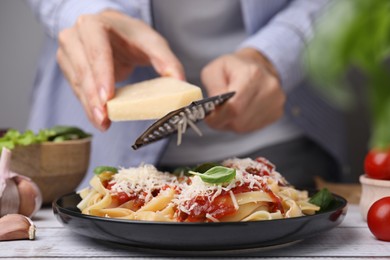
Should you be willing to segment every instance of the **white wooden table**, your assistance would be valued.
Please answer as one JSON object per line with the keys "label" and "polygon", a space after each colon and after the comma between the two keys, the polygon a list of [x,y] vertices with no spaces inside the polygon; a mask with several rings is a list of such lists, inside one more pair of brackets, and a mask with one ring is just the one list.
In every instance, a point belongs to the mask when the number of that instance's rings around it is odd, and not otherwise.
{"label": "white wooden table", "polygon": [[[0,242],[0,260],[5,259],[23,259],[27,258],[40,259],[60,258],[63,259],[80,259],[84,258],[101,259],[155,259],[161,257],[165,259],[173,258],[185,259],[181,253],[154,251],[145,251],[138,248],[122,247],[99,242],[76,234],[63,227],[55,218],[50,208],[44,208],[37,213],[33,220],[37,227],[37,238],[33,241],[24,240],[20,241],[12,241]],[[287,259],[347,259],[390,259],[390,242],[384,242],[375,239],[368,229],[366,224],[362,219],[357,205],[349,205],[348,212],[342,224],[335,228],[329,231],[287,247],[270,250],[250,250],[237,252],[223,256],[236,259],[252,257]],[[195,251],[188,258],[198,255]],[[222,255],[212,253],[211,256],[220,256]],[[203,255],[204,259],[211,255]]]}

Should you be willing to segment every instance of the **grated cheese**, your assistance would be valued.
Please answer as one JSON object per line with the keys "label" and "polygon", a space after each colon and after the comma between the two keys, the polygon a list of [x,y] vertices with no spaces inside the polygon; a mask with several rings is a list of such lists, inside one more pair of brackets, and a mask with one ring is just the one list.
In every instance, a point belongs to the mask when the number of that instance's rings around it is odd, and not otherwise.
{"label": "grated cheese", "polygon": [[178,206],[179,210],[185,213],[191,212],[198,204],[192,200],[199,196],[207,197],[210,202],[217,198],[223,191],[228,191],[231,197],[235,209],[237,210],[239,206],[232,191],[233,188],[241,186],[247,183],[250,189],[254,189],[255,187],[268,189],[268,180],[271,179],[284,183],[284,179],[280,174],[275,171],[270,172],[269,175],[260,176],[249,173],[245,170],[249,167],[259,170],[259,171],[267,169],[268,170],[267,166],[263,163],[247,158],[243,159],[233,158],[223,162],[222,165],[236,169],[236,178],[226,186],[211,184],[203,182],[199,176],[195,176],[191,177],[191,184],[184,184],[180,187],[181,191],[175,201]]}
{"label": "grated cheese", "polygon": [[234,206],[235,210],[238,210],[239,208],[239,206],[235,196],[231,190],[230,189],[229,193]]}
{"label": "grated cheese", "polygon": [[[253,160],[250,158],[238,159],[240,158],[232,158],[222,162],[222,165],[236,169],[236,178],[243,183],[249,183],[251,189],[256,185],[261,187],[261,184],[266,184],[268,179],[273,179],[278,182],[285,185],[289,185],[283,176],[278,172],[274,170],[270,172],[268,168],[264,163]],[[246,168],[252,168],[256,169],[260,171],[266,171],[270,176],[260,176],[246,173]]]}
{"label": "grated cheese", "polygon": [[207,213],[205,216],[205,217],[213,222],[221,222],[216,218],[211,215],[212,214]]}
{"label": "grated cheese", "polygon": [[176,177],[169,173],[165,173],[159,171],[152,165],[147,164],[136,168],[120,169],[117,174],[113,175],[113,179],[109,183],[113,183],[110,192],[116,194],[124,191],[127,195],[138,194],[139,198],[144,199],[146,203],[152,199],[152,192],[160,189],[167,185],[173,186],[177,186],[179,183]]}
{"label": "grated cheese", "polygon": [[194,209],[198,205],[195,203],[187,203],[198,196],[202,196],[207,197],[211,202],[214,198],[214,194],[218,192],[221,193],[222,189],[221,185],[210,184],[203,182],[199,176],[194,176],[190,178],[192,183],[184,183],[180,186],[181,190],[180,194],[177,197],[174,201],[178,206],[181,211],[185,212],[189,212]]}
{"label": "grated cheese", "polygon": [[205,116],[205,112],[203,107],[199,106],[200,107],[193,107],[192,110],[188,109],[185,110],[185,114],[184,112],[182,112],[174,118],[173,122],[178,125],[177,126],[177,143],[178,147],[181,144],[182,140],[182,136],[186,131],[188,125],[200,136],[202,136],[202,133],[200,129],[195,125],[198,120],[202,120]]}
{"label": "grated cheese", "polygon": [[[217,197],[221,195],[223,191],[228,192],[231,198],[234,208],[238,210],[239,206],[232,189],[246,184],[251,189],[255,188],[269,190],[269,183],[287,183],[281,175],[274,170],[267,175],[263,176],[249,173],[246,169],[249,167],[260,171],[265,169],[264,166],[268,169],[265,163],[253,160],[249,158],[243,159],[232,158],[223,162],[222,165],[236,169],[236,174],[235,179],[226,185],[218,184],[212,184],[204,182],[199,176],[193,176],[188,178],[184,178],[184,181],[179,181],[175,175],[168,173],[158,171],[153,165],[146,164],[136,168],[120,169],[118,173],[114,175],[110,182],[112,185],[110,192],[115,194],[116,193],[124,192],[129,195],[137,195],[139,199],[144,199],[146,203],[153,198],[153,192],[159,191],[166,185],[180,190],[171,201],[177,207],[178,211],[189,215],[199,206],[195,199],[199,197],[207,198],[209,202],[213,202]],[[207,218],[214,222],[218,220],[208,214]]]}

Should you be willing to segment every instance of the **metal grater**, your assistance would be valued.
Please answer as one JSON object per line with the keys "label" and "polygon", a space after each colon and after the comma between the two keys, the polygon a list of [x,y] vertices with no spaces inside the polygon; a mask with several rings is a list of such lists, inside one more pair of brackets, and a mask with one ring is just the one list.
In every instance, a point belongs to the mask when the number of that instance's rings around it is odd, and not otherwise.
{"label": "metal grater", "polygon": [[[179,123],[184,121],[188,123],[189,125],[194,124],[203,119],[214,110],[218,106],[222,104],[232,97],[236,92],[229,92],[224,94],[216,96],[210,97],[197,101],[192,102],[191,104],[187,106],[171,112],[166,115],[151,125],[135,142],[131,147],[135,150],[145,145],[162,139],[178,131]],[[183,119],[185,116],[186,120]],[[186,127],[184,125],[184,130]]]}

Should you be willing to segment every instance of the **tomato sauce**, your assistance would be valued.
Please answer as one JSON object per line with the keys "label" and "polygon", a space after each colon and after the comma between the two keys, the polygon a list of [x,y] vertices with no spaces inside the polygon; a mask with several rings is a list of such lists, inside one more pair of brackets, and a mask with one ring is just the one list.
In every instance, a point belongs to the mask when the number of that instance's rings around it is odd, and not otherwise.
{"label": "tomato sauce", "polygon": [[[198,196],[191,200],[186,203],[186,207],[190,209],[190,205],[197,205],[190,211],[190,215],[183,212],[179,212],[178,217],[178,221],[183,222],[207,222],[211,221],[205,217],[207,213],[213,217],[217,219],[234,214],[237,210],[235,208],[231,197],[228,191],[222,191],[220,195],[218,196],[212,201],[209,200],[209,197],[205,196]],[[272,198],[273,202],[269,202],[269,206],[270,212],[275,212],[279,209],[284,214],[284,210],[280,198],[275,195],[266,185],[262,185],[262,187],[257,186],[251,187],[246,183],[242,185],[235,187],[231,190],[234,194],[238,194],[247,192],[254,191],[262,190],[268,193],[271,198]]]}
{"label": "tomato sauce", "polygon": [[244,170],[248,173],[253,175],[262,176],[269,176],[270,174],[268,168],[262,169],[260,170],[256,168],[252,167],[248,167]]}
{"label": "tomato sauce", "polygon": [[[131,193],[129,194],[125,192],[120,192],[116,193],[111,196],[114,205],[121,205],[131,200],[132,202],[132,210],[137,210],[143,206],[144,204],[145,206],[145,201],[143,198],[147,197],[147,192],[137,193]],[[108,190],[111,190],[112,188],[115,184],[115,182],[111,182],[107,180],[102,182],[103,186]],[[155,190],[151,193],[153,197],[157,196],[160,190]],[[139,197],[144,197],[142,198]]]}
{"label": "tomato sauce", "polygon": [[199,196],[189,201],[186,205],[192,205],[195,203],[198,205],[192,209],[189,214],[182,212],[179,214],[178,221],[182,222],[186,221],[187,222],[210,222],[206,217],[207,212],[213,217],[219,219],[223,217],[234,213],[236,210],[229,194],[218,195],[213,201],[209,201],[209,197],[205,196]]}
{"label": "tomato sauce", "polygon": [[255,159],[257,160],[256,161],[262,164],[264,164],[269,171],[269,172],[273,172],[275,169],[275,165],[274,165],[268,160],[263,157],[259,157]]}

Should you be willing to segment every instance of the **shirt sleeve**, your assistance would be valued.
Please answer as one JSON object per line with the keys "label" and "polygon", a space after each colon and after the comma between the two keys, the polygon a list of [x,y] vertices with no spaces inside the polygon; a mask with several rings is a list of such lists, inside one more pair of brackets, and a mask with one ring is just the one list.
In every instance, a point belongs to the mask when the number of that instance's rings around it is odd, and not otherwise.
{"label": "shirt sleeve", "polygon": [[313,36],[313,25],[321,10],[323,10],[330,0],[294,0],[285,8],[271,19],[268,24],[256,32],[241,44],[240,48],[247,47],[251,47],[260,51],[275,67],[279,74],[283,88],[288,92],[304,78],[302,57],[302,53],[308,41]]}
{"label": "shirt sleeve", "polygon": [[[44,27],[46,32],[53,38],[57,38],[59,32],[64,29],[72,26],[76,22],[78,17],[85,14],[92,14],[100,12],[104,10],[111,9],[125,12],[132,16],[137,17],[139,12],[135,5],[127,4],[126,8],[118,2],[107,0],[25,0],[31,8],[41,23]],[[130,6],[133,8],[128,8]]]}

